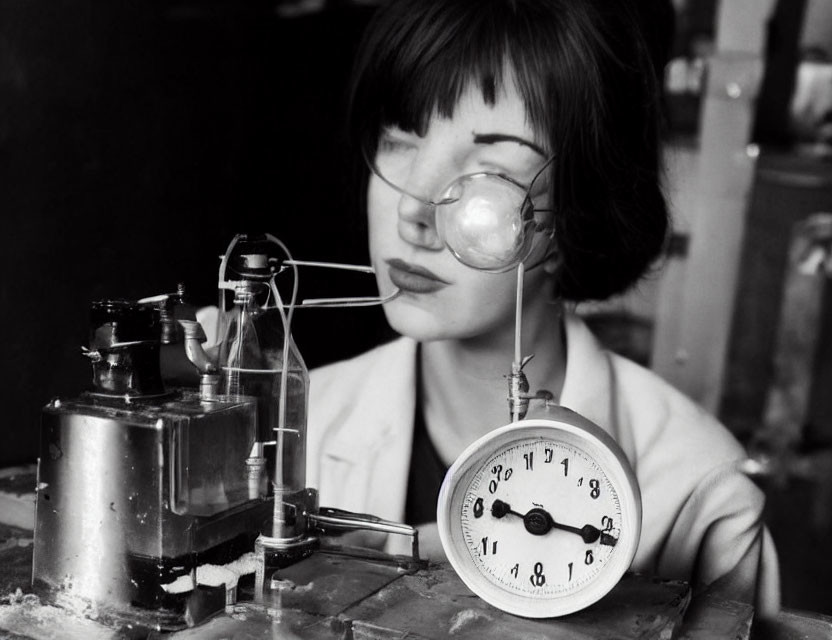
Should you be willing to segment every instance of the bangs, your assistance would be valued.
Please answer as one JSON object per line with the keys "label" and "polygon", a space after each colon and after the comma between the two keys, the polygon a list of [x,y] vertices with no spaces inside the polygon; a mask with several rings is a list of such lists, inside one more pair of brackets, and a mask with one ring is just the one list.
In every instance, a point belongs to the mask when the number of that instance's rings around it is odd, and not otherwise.
{"label": "bangs", "polygon": [[[462,18],[449,24],[439,33],[424,22],[414,25],[416,33],[404,35],[404,42],[392,49],[394,53],[380,81],[381,125],[395,124],[424,136],[430,117],[435,114],[445,117],[452,117],[461,96],[472,83],[479,88],[486,103],[491,105],[495,103],[498,89],[502,86],[506,57],[507,40],[489,17],[480,12],[473,24]],[[469,26],[463,31],[463,25],[467,22]]]}
{"label": "bangs", "polygon": [[441,1],[431,3],[417,16],[406,10],[392,18],[388,15],[385,33],[376,33],[365,50],[373,55],[358,61],[360,81],[353,91],[351,117],[353,140],[372,152],[382,128],[391,124],[424,136],[432,116],[451,117],[462,95],[473,85],[478,88],[486,104],[494,105],[506,81],[514,83],[525,104],[527,118],[536,131],[547,131],[546,87],[539,80],[553,74],[547,63],[551,57],[547,32],[534,26],[537,21],[533,12],[516,9],[521,2],[506,0],[474,0],[448,4]]}

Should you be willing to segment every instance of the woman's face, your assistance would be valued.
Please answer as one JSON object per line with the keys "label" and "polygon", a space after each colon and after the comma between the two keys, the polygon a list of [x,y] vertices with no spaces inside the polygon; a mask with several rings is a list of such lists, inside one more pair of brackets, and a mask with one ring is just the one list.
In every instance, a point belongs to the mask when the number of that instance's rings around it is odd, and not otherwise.
{"label": "woman's face", "polygon": [[[370,253],[381,295],[388,295],[398,287],[403,293],[384,307],[388,321],[395,331],[421,341],[486,337],[497,332],[513,331],[517,272],[492,273],[475,270],[457,261],[437,233],[436,208],[422,201],[439,201],[446,187],[459,176],[482,171],[503,174],[528,187],[547,161],[545,146],[527,121],[523,103],[513,84],[508,82],[493,106],[487,104],[476,86],[462,95],[452,118],[432,117],[424,137],[392,127],[381,132],[377,165],[384,156],[396,160],[396,186],[419,199],[401,193],[371,172],[368,188],[368,212]],[[528,305],[551,298],[551,278],[542,267],[526,271],[524,298]],[[550,244],[548,234],[538,233],[526,265],[540,264]],[[548,209],[545,175],[535,181],[532,192],[536,209]],[[550,213],[537,212],[536,217],[543,222]]]}

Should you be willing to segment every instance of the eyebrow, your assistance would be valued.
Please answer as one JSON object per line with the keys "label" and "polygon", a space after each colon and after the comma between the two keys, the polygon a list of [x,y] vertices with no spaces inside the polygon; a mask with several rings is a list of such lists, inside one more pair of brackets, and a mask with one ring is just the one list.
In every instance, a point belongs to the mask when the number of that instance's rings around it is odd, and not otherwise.
{"label": "eyebrow", "polygon": [[503,142],[514,142],[528,147],[544,157],[549,157],[543,148],[533,142],[520,137],[508,134],[490,133],[479,134],[473,131],[474,144],[493,144]]}

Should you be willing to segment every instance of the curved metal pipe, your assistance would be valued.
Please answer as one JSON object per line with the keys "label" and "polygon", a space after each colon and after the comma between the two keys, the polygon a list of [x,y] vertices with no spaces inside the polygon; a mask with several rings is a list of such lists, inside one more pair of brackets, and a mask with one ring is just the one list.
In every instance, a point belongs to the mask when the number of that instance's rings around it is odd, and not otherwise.
{"label": "curved metal pipe", "polygon": [[184,335],[184,344],[187,357],[202,374],[216,373],[218,369],[216,365],[210,358],[201,345],[208,340],[199,322],[188,320],[178,320],[179,324],[183,327]]}

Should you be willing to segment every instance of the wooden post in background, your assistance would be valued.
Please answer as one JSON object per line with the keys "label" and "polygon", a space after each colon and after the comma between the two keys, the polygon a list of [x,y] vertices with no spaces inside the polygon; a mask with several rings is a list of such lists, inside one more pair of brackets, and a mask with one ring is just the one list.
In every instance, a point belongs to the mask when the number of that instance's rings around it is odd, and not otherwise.
{"label": "wooden post in background", "polygon": [[675,266],[673,277],[664,278],[659,298],[676,301],[673,305],[658,305],[651,367],[710,411],[716,412],[721,392],[725,361],[736,293],[736,286],[746,209],[755,169],[756,148],[750,146],[756,99],[764,70],[765,25],[773,9],[774,0],[721,0],[717,11],[715,52],[708,64],[708,81],[702,105],[695,196],[682,225],[690,230],[689,253],[683,265]]}

